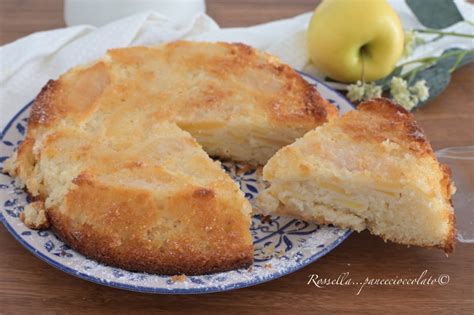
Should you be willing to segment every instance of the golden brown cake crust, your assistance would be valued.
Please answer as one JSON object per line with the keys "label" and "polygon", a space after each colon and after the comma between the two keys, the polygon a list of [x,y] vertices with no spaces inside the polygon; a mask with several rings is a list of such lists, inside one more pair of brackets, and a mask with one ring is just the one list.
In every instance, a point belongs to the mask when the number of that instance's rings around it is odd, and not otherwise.
{"label": "golden brown cake crust", "polygon": [[[145,126],[129,134],[120,134],[123,128],[116,130],[109,123],[104,123],[105,136],[100,132],[69,127],[52,132],[42,141],[41,158],[39,162],[54,168],[44,175],[43,180],[50,192],[44,196],[48,199],[58,188],[58,184],[50,185],[62,174],[71,172],[73,161],[81,161],[80,173],[71,177],[64,184],[71,183],[60,203],[49,207],[47,213],[52,228],[65,242],[85,255],[105,263],[133,270],[166,274],[199,274],[221,271],[248,266],[253,260],[252,238],[249,232],[250,220],[250,205],[236,185],[214,161],[210,160],[191,136],[172,124],[156,124],[151,129]],[[66,159],[70,164],[59,169],[59,174],[55,174],[54,167]]]}
{"label": "golden brown cake crust", "polygon": [[[134,47],[109,50],[108,55],[112,61],[108,60],[100,61],[89,67],[72,69],[57,80],[50,80],[37,97],[32,107],[29,129],[50,125],[58,119],[65,116],[84,115],[90,110],[95,100],[108,88],[129,93],[130,91],[122,82],[114,81],[122,67],[130,67],[139,63],[144,70],[137,70],[135,81],[126,82],[133,86],[154,78],[153,68],[146,70],[147,63],[155,58],[176,62],[172,56],[188,53],[181,66],[191,71],[201,68],[205,69],[217,82],[232,85],[232,81],[227,81],[232,77],[246,74],[249,69],[256,69],[258,75],[264,74],[276,77],[281,84],[268,96],[258,90],[244,91],[250,96],[262,99],[256,105],[268,114],[269,123],[281,124],[296,123],[314,127],[338,116],[338,110],[322,97],[313,86],[312,86],[290,67],[271,55],[258,51],[251,47],[240,43],[196,43],[184,41],[177,41],[156,47]],[[192,113],[204,106],[216,109],[217,116],[221,110],[216,105],[232,96],[233,92],[226,87],[218,84],[211,84],[199,99],[190,99],[185,109]],[[216,50],[215,56],[205,57],[204,49]],[[172,113],[170,117],[174,121],[177,113]],[[165,104],[164,110],[170,109]],[[159,95],[149,95],[154,98]],[[203,53],[198,52],[201,48]]]}
{"label": "golden brown cake crust", "polygon": [[[454,206],[452,200],[452,196],[454,193],[454,188],[452,180],[452,173],[450,168],[446,165],[440,164],[441,169],[443,173],[443,178],[441,182],[441,187],[443,187],[443,194],[446,199],[451,207],[452,209]],[[450,230],[448,238],[445,243],[443,247],[439,247],[447,253],[453,253],[456,240],[456,230],[455,226],[456,220],[454,212],[450,211],[447,211],[449,217],[448,218]]]}
{"label": "golden brown cake crust", "polygon": [[364,120],[358,119],[356,124],[352,123],[352,120],[359,115],[356,111],[347,113],[342,119],[342,125],[345,131],[349,133],[356,139],[362,141],[370,141],[381,142],[387,139],[393,142],[400,144],[421,155],[433,155],[432,149],[423,131],[417,124],[412,114],[397,104],[386,98],[376,98],[359,104],[356,110],[368,113],[374,113],[374,116],[364,116]]}
{"label": "golden brown cake crust", "polygon": [[86,226],[82,226],[79,230],[75,231],[78,235],[86,235],[79,239],[69,232],[71,228],[66,218],[59,215],[57,217],[54,211],[48,211],[48,218],[52,225],[52,229],[57,236],[72,248],[90,258],[106,264],[132,271],[136,271],[166,275],[175,275],[179,274],[194,275],[199,275],[220,272],[242,268],[246,268],[252,265],[253,261],[253,247],[250,247],[247,253],[241,253],[239,257],[233,257],[232,260],[221,257],[215,257],[211,260],[203,257],[192,257],[181,252],[178,259],[171,260],[167,257],[156,253],[152,254],[141,251],[132,250],[123,255],[117,255],[109,246],[107,238],[103,238],[95,234]]}
{"label": "golden brown cake crust", "polygon": [[60,119],[66,117],[71,116],[77,119],[90,115],[94,109],[95,102],[110,84],[110,74],[104,62],[100,61],[95,64],[86,68],[74,68],[62,76],[57,80],[49,80],[35,99],[30,113],[30,117],[28,121],[28,135],[35,136],[36,129],[43,127],[45,128],[51,126]]}
{"label": "golden brown cake crust", "polygon": [[32,129],[40,125],[47,125],[54,121],[56,116],[55,107],[54,95],[59,88],[59,81],[49,80],[43,88],[35,99],[31,109],[29,118],[28,123],[28,130]]}
{"label": "golden brown cake crust", "polygon": [[78,186],[68,192],[64,209],[51,208],[47,213],[52,228],[58,236],[75,249],[89,257],[105,263],[131,270],[170,275],[180,274],[195,275],[248,267],[253,261],[253,248],[247,224],[241,224],[242,218],[239,211],[234,211],[229,204],[236,201],[225,199],[212,189],[194,188],[184,190],[165,201],[153,198],[149,191],[102,184],[89,174],[81,174],[73,182]]}
{"label": "golden brown cake crust", "polygon": [[[421,156],[429,156],[436,160],[436,157],[431,146],[422,129],[418,126],[412,113],[409,112],[399,105],[386,98],[378,98],[361,103],[357,109],[366,112],[372,112],[388,121],[388,124],[375,124],[366,128],[363,132],[368,135],[366,140],[374,140],[379,142],[386,139],[404,146]],[[451,169],[446,165],[439,163],[440,170],[443,174],[441,185],[442,193],[447,203],[452,207],[452,198],[453,190]],[[446,212],[449,217],[448,219],[450,230],[448,237],[444,245],[438,247],[448,253],[453,252],[456,237],[455,220],[455,215],[449,208]],[[358,128],[356,133],[362,131]],[[376,139],[370,136],[375,135]]]}
{"label": "golden brown cake crust", "polygon": [[[243,44],[233,43],[206,43],[179,41],[153,47],[133,47],[110,50],[103,59],[89,66],[73,68],[56,80],[50,80],[33,102],[26,138],[36,139],[61,120],[79,123],[91,117],[98,108],[113,110],[114,104],[119,103],[123,113],[141,107],[158,120],[172,121],[195,136],[209,132],[209,125],[221,126],[211,130],[219,134],[219,128],[235,123],[235,129],[241,130],[267,129],[266,133],[262,136],[260,130],[255,131],[257,137],[269,136],[271,141],[282,141],[284,146],[309,130],[338,116],[338,110],[322,97],[317,90],[292,69],[273,56],[256,50]],[[258,164],[264,164],[269,157],[267,152],[260,161],[248,161],[213,147],[213,156]],[[253,134],[243,137],[248,140]]]}

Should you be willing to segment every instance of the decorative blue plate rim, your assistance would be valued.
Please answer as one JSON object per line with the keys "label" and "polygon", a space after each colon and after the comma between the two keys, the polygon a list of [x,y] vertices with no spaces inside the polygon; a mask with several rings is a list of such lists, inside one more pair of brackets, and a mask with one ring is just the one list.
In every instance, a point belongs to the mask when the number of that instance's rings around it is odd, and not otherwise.
{"label": "decorative blue plate rim", "polygon": [[333,88],[326,83],[317,78],[302,71],[298,70],[295,69],[296,72],[302,76],[305,77],[309,78],[314,81],[323,86],[338,96],[342,99],[343,99],[354,109],[358,108],[344,95],[337,90]]}
{"label": "decorative blue plate rim", "polygon": [[66,273],[84,280],[114,288],[117,288],[136,292],[162,294],[197,294],[221,292],[239,289],[268,282],[294,272],[304,267],[325,255],[336,247],[351,235],[352,231],[348,230],[328,247],[326,247],[321,251],[302,262],[296,267],[287,269],[284,272],[272,274],[274,275],[262,281],[257,278],[247,282],[243,282],[236,285],[220,286],[209,287],[205,289],[176,289],[170,290],[158,288],[152,288],[141,286],[133,286],[115,282],[104,281],[99,278],[91,276],[68,267],[58,263],[50,259],[25,242],[5,220],[2,213],[0,213],[0,219],[6,228],[20,244],[30,251],[34,255],[50,265]]}
{"label": "decorative blue plate rim", "polygon": [[[53,260],[25,241],[7,221],[2,212],[0,212],[0,219],[5,227],[17,241],[34,255],[50,265],[66,273],[84,280],[110,287],[132,291],[147,293],[168,294],[197,294],[219,292],[243,288],[263,283],[273,280],[294,272],[304,267],[325,255],[340,244],[351,235],[352,230],[345,230],[343,234],[329,244],[313,255],[301,261],[296,265],[274,273],[267,277],[257,277],[250,280],[236,283],[231,283],[223,286],[219,285],[200,288],[179,288],[167,289],[159,287],[151,287],[136,285],[125,284],[117,281],[111,281],[87,274],[60,263]],[[347,98],[326,84],[311,76],[301,71],[296,71],[301,75],[323,86],[343,100],[353,108],[355,107]],[[16,113],[3,129],[0,135],[0,141],[1,141],[17,119],[21,115],[33,104],[33,100],[23,107],[20,111]],[[297,220],[292,220],[291,223]]]}

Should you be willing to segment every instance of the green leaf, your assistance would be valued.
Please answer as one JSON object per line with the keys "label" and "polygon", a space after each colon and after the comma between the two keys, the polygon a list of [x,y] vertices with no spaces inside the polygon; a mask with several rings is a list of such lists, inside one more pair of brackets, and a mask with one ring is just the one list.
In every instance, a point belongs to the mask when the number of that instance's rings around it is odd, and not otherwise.
{"label": "green leaf", "polygon": [[[431,66],[418,72],[408,83],[411,85],[415,84],[419,80],[425,80],[426,84],[429,88],[429,98],[425,101],[418,104],[415,108],[423,106],[443,92],[448,85],[451,79],[451,73],[462,66],[474,61],[474,51],[469,51],[456,48],[445,50],[440,57],[458,51],[459,54],[444,58],[441,59]],[[454,66],[456,68],[452,70]]]}
{"label": "green leaf", "polygon": [[415,15],[421,24],[428,28],[439,29],[448,27],[463,20],[463,18],[458,9],[452,0],[406,0],[406,3]]}
{"label": "green leaf", "polygon": [[442,55],[444,55],[451,52],[457,51],[462,52],[464,51],[465,53],[462,59],[458,60],[458,56],[453,56],[442,59],[437,62],[436,66],[445,68],[446,69],[450,70],[456,65],[455,70],[454,68],[451,72],[458,69],[467,64],[474,61],[474,51],[470,51],[464,50],[457,48],[454,48],[444,51]]}
{"label": "green leaf", "polygon": [[433,66],[417,73],[414,78],[413,82],[417,82],[419,80],[425,80],[426,84],[429,88],[429,98],[423,102],[418,103],[415,109],[423,106],[443,92],[449,84],[451,77],[449,70],[444,67],[439,67]]}
{"label": "green leaf", "polygon": [[389,75],[383,78],[376,81],[375,80],[375,84],[381,86],[383,91],[389,88],[390,87],[390,83],[393,77],[398,76],[401,74],[402,70],[403,67],[396,67]]}

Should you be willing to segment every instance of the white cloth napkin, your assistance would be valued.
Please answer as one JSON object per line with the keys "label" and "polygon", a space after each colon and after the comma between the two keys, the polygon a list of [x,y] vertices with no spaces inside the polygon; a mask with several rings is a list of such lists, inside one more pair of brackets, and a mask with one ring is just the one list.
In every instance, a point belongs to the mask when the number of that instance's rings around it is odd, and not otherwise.
{"label": "white cloth napkin", "polygon": [[[245,28],[221,28],[208,16],[202,12],[197,12],[195,16],[186,23],[179,24],[172,19],[151,11],[147,11],[121,19],[98,28],[90,26],[77,26],[32,34],[0,48],[0,128],[2,128],[17,111],[35,97],[45,83],[50,79],[54,79],[73,66],[89,63],[101,57],[108,49],[136,45],[153,45],[180,39],[214,41],[241,42],[276,55],[292,67],[318,75],[317,71],[309,65],[309,60],[306,50],[305,31],[311,16],[311,12],[291,18]],[[421,51],[417,51],[412,57],[418,58],[424,55],[436,55],[450,47],[473,48],[473,40],[456,38],[445,38]],[[402,0],[389,0],[399,14],[405,28],[423,28]],[[472,6],[461,0],[457,0],[456,4],[463,15],[472,15]],[[446,30],[468,33],[472,31],[466,23],[459,23]],[[472,16],[464,17],[472,20]]]}

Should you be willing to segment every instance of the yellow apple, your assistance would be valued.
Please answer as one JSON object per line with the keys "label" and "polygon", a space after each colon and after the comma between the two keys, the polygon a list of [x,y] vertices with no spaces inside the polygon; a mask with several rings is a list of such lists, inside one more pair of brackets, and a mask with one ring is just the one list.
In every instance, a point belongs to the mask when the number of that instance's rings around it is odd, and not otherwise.
{"label": "yellow apple", "polygon": [[331,78],[344,82],[354,82],[361,79],[363,73],[364,81],[372,81],[385,77],[393,70],[403,51],[404,41],[404,33],[399,17],[389,4],[384,0],[325,0],[316,8],[309,25],[307,35],[309,53],[312,63],[320,70]]}

